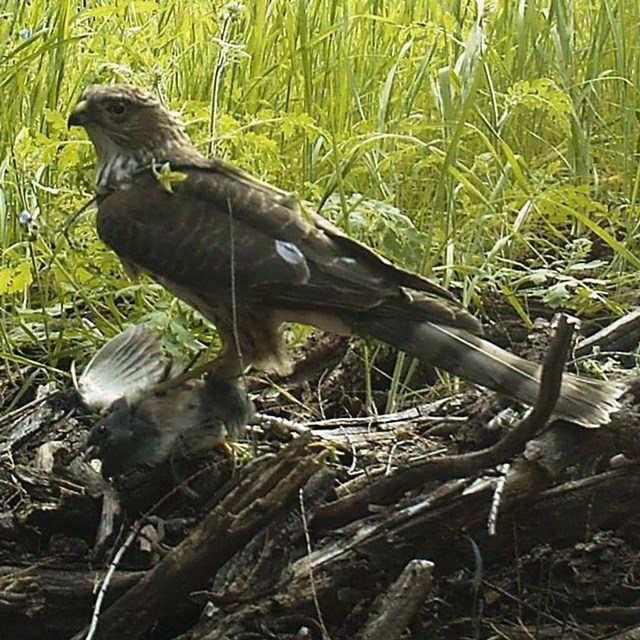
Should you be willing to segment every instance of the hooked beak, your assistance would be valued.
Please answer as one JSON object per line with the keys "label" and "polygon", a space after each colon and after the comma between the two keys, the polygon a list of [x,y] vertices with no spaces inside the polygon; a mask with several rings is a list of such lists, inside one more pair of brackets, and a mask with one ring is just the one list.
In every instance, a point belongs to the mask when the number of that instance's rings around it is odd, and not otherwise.
{"label": "hooked beak", "polygon": [[81,100],[74,108],[69,116],[67,123],[68,128],[75,126],[84,126],[86,122],[88,103],[86,100]]}

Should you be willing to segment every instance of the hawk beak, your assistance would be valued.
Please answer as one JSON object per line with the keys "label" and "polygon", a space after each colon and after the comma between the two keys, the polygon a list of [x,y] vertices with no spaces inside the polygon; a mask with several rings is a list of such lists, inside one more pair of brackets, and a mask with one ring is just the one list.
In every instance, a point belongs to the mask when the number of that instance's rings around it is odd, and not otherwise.
{"label": "hawk beak", "polygon": [[86,100],[81,100],[74,108],[69,117],[67,123],[68,128],[75,126],[82,126],[86,123],[86,119],[87,111],[88,104]]}

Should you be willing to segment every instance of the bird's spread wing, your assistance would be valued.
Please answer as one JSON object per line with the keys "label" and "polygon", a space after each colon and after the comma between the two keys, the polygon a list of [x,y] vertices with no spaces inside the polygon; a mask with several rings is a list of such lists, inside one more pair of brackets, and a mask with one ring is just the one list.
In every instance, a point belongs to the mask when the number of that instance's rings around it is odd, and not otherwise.
{"label": "bird's spread wing", "polygon": [[122,258],[154,276],[187,290],[213,304],[233,288],[242,302],[272,309],[313,311],[351,316],[361,313],[392,315],[402,311],[409,319],[434,321],[475,331],[480,330],[477,321],[461,307],[447,291],[420,276],[399,269],[316,214],[305,210],[295,196],[258,181],[240,170],[219,161],[211,161],[205,166],[171,166],[172,171],[182,175],[168,186],[150,169],[141,170],[129,187],[109,194],[99,203],[98,230],[100,235]]}

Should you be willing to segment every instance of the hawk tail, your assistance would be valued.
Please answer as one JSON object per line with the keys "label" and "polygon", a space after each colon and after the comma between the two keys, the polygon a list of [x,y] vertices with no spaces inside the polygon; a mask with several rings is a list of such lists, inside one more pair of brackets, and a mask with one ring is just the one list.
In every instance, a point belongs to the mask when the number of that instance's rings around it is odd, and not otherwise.
{"label": "hawk tail", "polygon": [[[525,360],[487,341],[464,330],[425,322],[404,322],[394,318],[365,319],[360,326],[362,332],[387,343],[422,361],[457,375],[463,378],[511,397],[526,404],[533,405],[537,399],[541,366]],[[556,417],[587,427],[596,427],[609,421],[610,415],[621,407],[617,399],[623,392],[623,388],[615,383],[587,379],[566,372],[563,377],[561,392],[554,413]]]}

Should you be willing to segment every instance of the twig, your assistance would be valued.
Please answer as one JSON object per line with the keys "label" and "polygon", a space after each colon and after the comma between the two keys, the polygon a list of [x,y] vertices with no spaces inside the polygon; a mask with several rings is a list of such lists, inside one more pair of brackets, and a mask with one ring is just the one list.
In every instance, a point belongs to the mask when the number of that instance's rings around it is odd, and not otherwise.
{"label": "twig", "polygon": [[322,631],[323,640],[330,640],[330,636],[326,627],[322,613],[317,593],[313,571],[313,567],[310,558],[311,558],[312,548],[304,500],[304,490],[300,487],[299,492],[300,515],[301,514],[303,529],[307,551],[309,576],[310,587],[319,624]]}
{"label": "twig", "polygon": [[101,585],[93,608],[90,626],[84,640],[92,640],[96,632],[103,601],[106,595],[111,579],[115,572],[124,554],[134,541],[146,519],[146,516],[137,522],[131,530],[127,537],[114,556],[112,561],[109,566]]}
{"label": "twig", "polygon": [[255,412],[255,418],[259,421],[274,426],[281,427],[289,431],[302,434],[310,431],[310,428],[303,423],[299,423],[288,419],[257,412]]}
{"label": "twig", "polygon": [[636,347],[640,339],[640,307],[618,319],[592,335],[579,341],[574,351],[574,356],[578,358],[587,356],[596,352],[628,351]]}
{"label": "twig", "polygon": [[488,521],[488,531],[490,536],[495,536],[499,509],[504,489],[506,485],[507,475],[510,467],[510,463],[503,463],[498,469],[500,475],[496,481]]}
{"label": "twig", "polygon": [[402,410],[398,412],[369,416],[331,418],[327,419],[298,422],[257,412],[256,416],[259,420],[280,425],[295,430],[302,428],[307,429],[326,429],[334,427],[353,426],[373,426],[391,424],[398,422],[452,422],[459,423],[468,421],[467,417],[439,415],[430,415],[431,411],[443,405],[445,400],[450,403],[452,396],[432,403]]}

